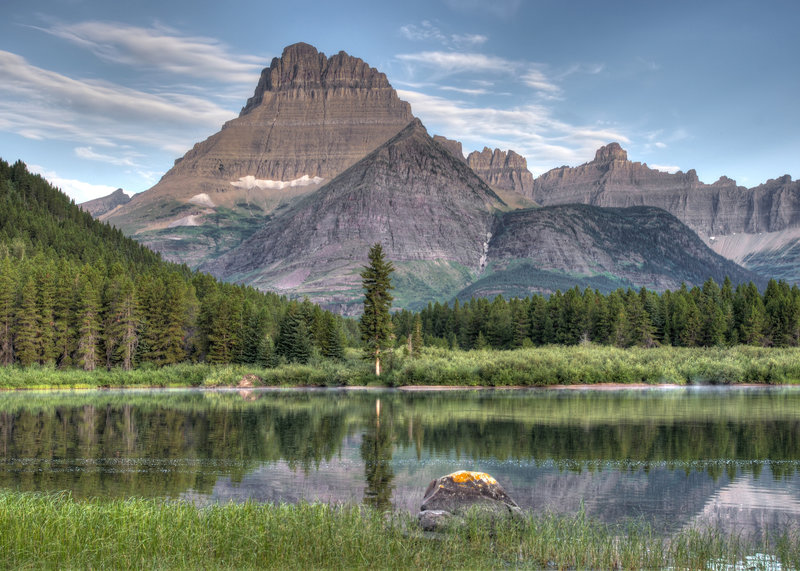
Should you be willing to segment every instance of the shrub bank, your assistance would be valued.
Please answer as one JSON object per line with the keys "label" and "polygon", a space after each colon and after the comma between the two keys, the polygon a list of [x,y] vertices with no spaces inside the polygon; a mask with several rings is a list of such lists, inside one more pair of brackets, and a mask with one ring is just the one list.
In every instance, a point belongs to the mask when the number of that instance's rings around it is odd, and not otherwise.
{"label": "shrub bank", "polygon": [[351,350],[343,361],[317,359],[307,365],[287,364],[272,368],[243,365],[180,364],[161,368],[146,367],[127,372],[117,369],[86,372],[74,369],[58,370],[51,367],[0,367],[0,388],[177,387],[214,387],[247,385],[292,387],[315,386],[407,386],[422,385],[445,386],[526,386],[587,385],[607,383],[630,384],[800,384],[800,348],[760,348],[745,346],[726,348],[677,348],[671,347],[622,349],[604,346],[587,345],[583,346],[550,346],[509,351],[487,350],[468,351],[426,348],[418,359],[407,356],[404,349],[398,350],[386,360],[384,373],[376,378],[368,362],[361,359],[359,351]]}

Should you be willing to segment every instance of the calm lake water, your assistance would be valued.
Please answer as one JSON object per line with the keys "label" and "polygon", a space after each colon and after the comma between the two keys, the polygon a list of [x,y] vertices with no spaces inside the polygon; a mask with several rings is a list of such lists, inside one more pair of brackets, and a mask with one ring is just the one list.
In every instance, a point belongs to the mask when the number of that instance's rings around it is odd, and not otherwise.
{"label": "calm lake water", "polygon": [[462,468],[490,472],[524,509],[574,513],[580,509],[608,523],[643,518],[665,532],[709,522],[731,531],[759,532],[800,523],[800,389],[790,388],[676,388],[614,391],[524,390],[411,392],[382,390],[151,390],[0,393],[0,488],[15,490],[71,490],[76,497],[153,497],[189,500],[199,504],[233,501],[294,502],[300,501],[361,502],[416,512],[430,480]]}

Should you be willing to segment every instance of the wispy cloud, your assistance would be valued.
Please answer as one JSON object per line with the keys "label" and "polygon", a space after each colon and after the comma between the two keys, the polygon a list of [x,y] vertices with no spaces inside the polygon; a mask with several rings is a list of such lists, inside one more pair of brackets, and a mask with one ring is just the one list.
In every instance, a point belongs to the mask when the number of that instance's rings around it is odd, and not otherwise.
{"label": "wispy cloud", "polygon": [[543,105],[528,105],[510,109],[471,106],[465,103],[412,91],[401,90],[398,95],[411,103],[414,113],[427,125],[435,127],[436,132],[461,141],[468,148],[480,148],[484,145],[506,149],[511,148],[528,158],[529,169],[535,174],[540,174],[556,165],[582,163],[592,158],[597,148],[611,141],[628,143],[629,139],[621,132],[599,126],[574,125],[555,119],[550,108]]}
{"label": "wispy cloud", "polygon": [[653,169],[670,173],[674,173],[682,169],[678,166],[665,165],[649,164],[648,166]]}
{"label": "wispy cloud", "polygon": [[480,71],[485,72],[510,73],[516,69],[516,64],[504,58],[477,53],[468,53],[437,51],[428,51],[419,53],[401,54],[395,57],[401,61],[435,69],[450,74],[455,73]]}
{"label": "wispy cloud", "polygon": [[[462,74],[480,74],[501,77],[513,82],[520,83],[534,90],[537,95],[544,99],[555,99],[561,97],[561,89],[553,79],[548,76],[545,65],[538,63],[510,60],[505,58],[478,53],[466,53],[451,51],[425,51],[425,52],[401,54],[397,55],[397,59],[407,64],[412,75],[417,75],[420,70],[429,70],[430,75],[428,83],[436,83],[446,77]],[[441,86],[438,88],[455,90],[454,86]],[[470,83],[476,84],[476,79],[471,77]],[[457,88],[463,91],[470,88]]]}
{"label": "wispy cloud", "polygon": [[99,58],[109,62],[141,68],[158,69],[169,73],[216,80],[221,82],[255,84],[264,59],[255,56],[235,54],[225,45],[211,38],[185,36],[170,28],[161,26],[146,28],[111,22],[90,21],[73,24],[57,24],[41,30],[87,49]]}
{"label": "wispy cloud", "polygon": [[176,93],[148,93],[104,81],[76,79],[32,65],[18,55],[0,50],[0,76],[4,77],[0,85],[0,128],[14,131],[23,136],[34,139],[69,139],[87,146],[112,146],[125,143],[138,143],[171,151],[181,148],[183,152],[192,142],[191,137],[196,136],[196,131],[212,131],[236,114],[198,96]]}
{"label": "wispy cloud", "polygon": [[484,95],[489,93],[488,89],[480,88],[462,88],[451,86],[440,86],[439,89],[445,91],[450,91],[470,95]]}
{"label": "wispy cloud", "polygon": [[77,147],[74,149],[76,156],[83,159],[97,161],[119,166],[138,167],[138,165],[131,156],[119,156],[95,152],[91,147]]}
{"label": "wispy cloud", "polygon": [[400,33],[407,39],[414,41],[429,41],[436,42],[451,48],[455,48],[474,47],[485,43],[489,40],[487,36],[479,34],[448,34],[442,31],[440,28],[429,21],[422,21],[420,25],[405,25],[400,28]]}
{"label": "wispy cloud", "polygon": [[81,203],[96,198],[108,195],[117,189],[113,186],[93,184],[78,180],[65,178],[60,176],[55,171],[50,171],[38,165],[28,165],[28,169],[32,172],[40,175],[53,185],[69,196],[77,203]]}

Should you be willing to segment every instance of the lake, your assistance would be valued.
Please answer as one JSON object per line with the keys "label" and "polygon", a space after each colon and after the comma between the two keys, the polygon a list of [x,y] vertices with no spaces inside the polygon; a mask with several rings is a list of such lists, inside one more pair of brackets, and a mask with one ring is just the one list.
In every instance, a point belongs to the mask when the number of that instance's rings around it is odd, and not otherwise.
{"label": "lake", "polygon": [[581,509],[606,523],[645,520],[664,532],[711,523],[728,531],[754,533],[800,525],[800,388],[677,388],[664,389],[590,390],[453,390],[431,391],[373,390],[118,390],[0,393],[0,488],[23,491],[71,490],[75,497],[148,497],[189,500],[200,505],[227,501],[291,502],[320,500],[326,502],[362,502],[386,509],[417,511],[429,481],[462,468],[491,473],[524,509],[574,513]]}

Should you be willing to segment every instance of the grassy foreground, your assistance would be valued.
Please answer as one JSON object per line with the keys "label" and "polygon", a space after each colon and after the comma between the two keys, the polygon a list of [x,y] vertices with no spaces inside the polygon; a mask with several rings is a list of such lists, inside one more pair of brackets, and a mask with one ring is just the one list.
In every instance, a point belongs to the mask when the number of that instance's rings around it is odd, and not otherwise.
{"label": "grassy foreground", "polygon": [[384,360],[384,372],[379,379],[374,376],[371,364],[361,359],[359,351],[351,348],[343,362],[316,358],[306,365],[286,364],[271,369],[247,365],[212,366],[205,364],[182,364],[160,368],[147,367],[129,371],[100,369],[90,372],[78,370],[58,370],[52,367],[0,367],[0,388],[79,388],[102,387],[193,387],[239,386],[244,380],[253,386],[407,386],[422,385],[445,386],[540,386],[612,383],[677,384],[800,384],[800,348],[763,348],[744,346],[725,348],[677,348],[671,347],[622,349],[606,346],[587,345],[583,346],[550,346],[509,351],[483,350],[468,351],[425,348],[422,357],[411,359],[402,347]]}
{"label": "grassy foreground", "polygon": [[531,515],[521,524],[498,525],[492,530],[471,519],[465,528],[432,539],[419,531],[410,515],[387,515],[359,506],[332,507],[324,504],[277,505],[248,503],[220,505],[202,508],[185,503],[135,499],[75,501],[69,494],[33,494],[0,491],[0,568],[132,568],[459,568],[525,567],[530,568],[721,568],[746,561],[761,567],[797,568],[800,564],[800,546],[795,530],[770,538],[768,547],[711,531],[686,531],[671,539],[659,538],[644,525],[635,523],[623,528],[601,524],[584,516]]}

